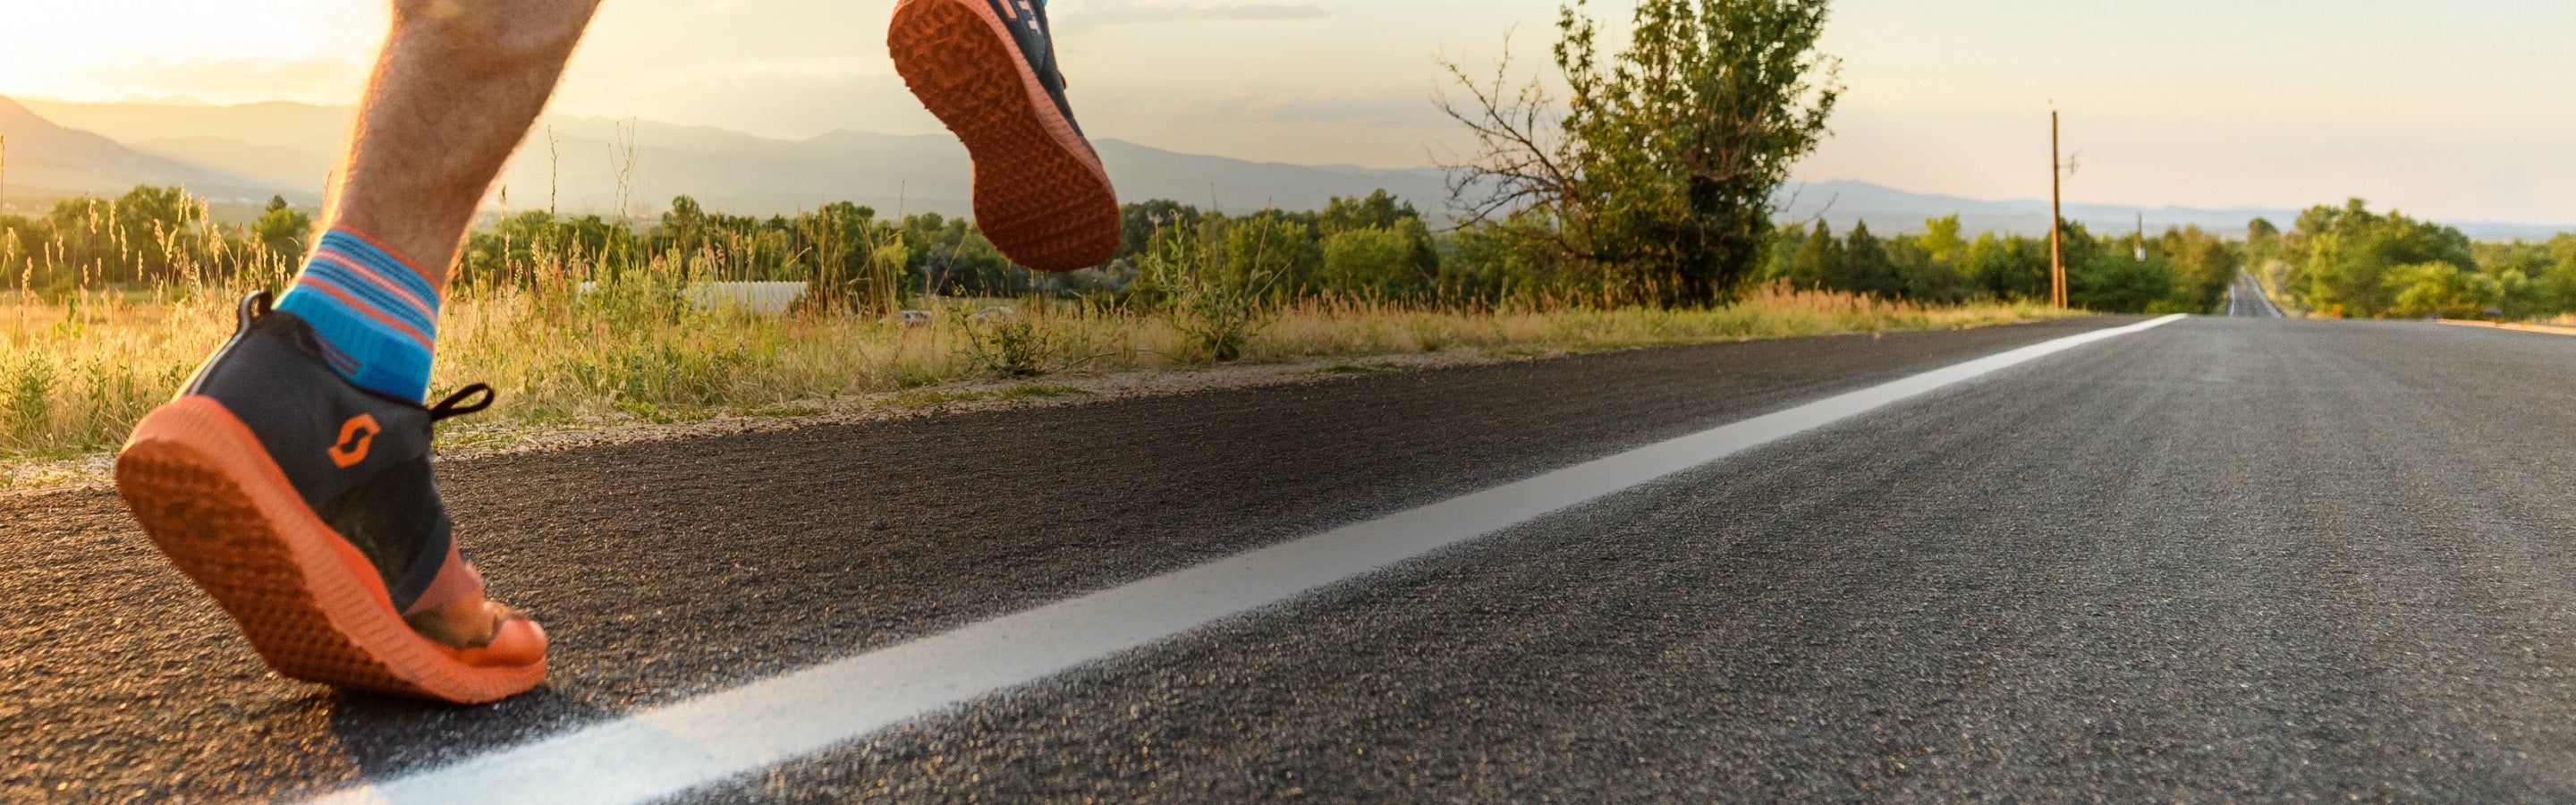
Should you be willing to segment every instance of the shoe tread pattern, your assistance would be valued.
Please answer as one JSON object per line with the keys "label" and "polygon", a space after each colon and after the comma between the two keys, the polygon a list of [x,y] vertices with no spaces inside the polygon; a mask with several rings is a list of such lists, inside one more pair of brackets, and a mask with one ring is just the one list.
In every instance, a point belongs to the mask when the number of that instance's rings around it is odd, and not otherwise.
{"label": "shoe tread pattern", "polygon": [[494,702],[533,688],[545,675],[542,660],[531,668],[481,669],[461,664],[417,634],[394,611],[379,581],[349,566],[364,559],[306,512],[281,509],[301,505],[282,481],[257,470],[257,443],[242,444],[221,408],[206,398],[183,398],[147,417],[116,462],[117,491],[153,543],[185,575],[218,602],[269,666],[286,677],[351,689],[466,704]]}
{"label": "shoe tread pattern", "polygon": [[973,160],[975,221],[986,238],[1017,263],[1042,271],[1071,271],[1102,264],[1114,257],[1121,237],[1116,196],[1092,147],[1054,107],[986,7],[975,0],[908,0],[898,7],[889,43],[899,73],[932,112],[963,141]]}

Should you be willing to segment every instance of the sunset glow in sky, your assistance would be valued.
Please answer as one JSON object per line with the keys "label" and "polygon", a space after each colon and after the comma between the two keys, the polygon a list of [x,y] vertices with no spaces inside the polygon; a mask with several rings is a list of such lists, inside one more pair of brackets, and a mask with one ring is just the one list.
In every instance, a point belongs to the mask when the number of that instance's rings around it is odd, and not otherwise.
{"label": "sunset glow in sky", "polygon": [[[1861,179],[1910,190],[1984,198],[2030,198],[2046,193],[2046,113],[2052,101],[2067,114],[2068,147],[2083,154],[2070,195],[2105,203],[2301,206],[2357,195],[2435,218],[2576,224],[2576,67],[2561,44],[2576,33],[2576,4],[2537,0],[2469,0],[2440,4],[2370,0],[2173,0],[2133,3],[2020,0],[1840,0],[1826,50],[1843,58],[1850,91],[1830,144],[1800,170],[1805,179]],[[1467,142],[1432,109],[1439,54],[1489,66],[1514,25],[1526,67],[1536,67],[1553,35],[1554,0],[1053,0],[1074,101],[1092,133],[1178,151],[1287,162],[1420,166]],[[894,78],[882,41],[892,0],[609,0],[559,97],[556,112],[715,126],[795,138],[840,128],[914,133],[936,129]],[[97,101],[162,99],[225,104],[269,100],[348,104],[381,37],[386,11],[374,0],[0,0],[0,94]],[[1600,13],[1624,17],[1624,2],[1595,0]]]}

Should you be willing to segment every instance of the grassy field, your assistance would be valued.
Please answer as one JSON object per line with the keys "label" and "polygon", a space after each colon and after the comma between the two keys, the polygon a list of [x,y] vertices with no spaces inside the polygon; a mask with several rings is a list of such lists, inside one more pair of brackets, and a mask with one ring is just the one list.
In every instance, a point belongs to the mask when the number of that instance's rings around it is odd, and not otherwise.
{"label": "grassy field", "polygon": [[[501,391],[500,404],[484,420],[538,427],[697,420],[716,416],[808,412],[814,402],[980,381],[1190,368],[1208,364],[1186,329],[1169,317],[1055,299],[941,302],[928,323],[909,327],[892,319],[826,314],[772,316],[696,308],[668,289],[611,287],[584,294],[506,288],[459,291],[447,306],[434,394],[470,382],[489,382]],[[2012,303],[1928,307],[1842,295],[1771,290],[1726,307],[1692,310],[1531,304],[1492,309],[1452,309],[1346,300],[1303,301],[1260,314],[1238,364],[1429,352],[1532,355],[1824,334],[1985,326],[2054,316],[2041,306]],[[61,459],[112,450],[141,416],[170,396],[232,328],[233,297],[209,288],[169,288],[149,293],[86,293],[58,302],[0,298],[0,463]]]}

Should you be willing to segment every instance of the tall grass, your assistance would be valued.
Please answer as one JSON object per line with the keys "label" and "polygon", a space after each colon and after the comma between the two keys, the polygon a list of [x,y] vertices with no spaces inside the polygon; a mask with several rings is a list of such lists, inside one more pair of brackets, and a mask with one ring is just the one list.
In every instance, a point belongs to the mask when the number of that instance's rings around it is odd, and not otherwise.
{"label": "tall grass", "polygon": [[[492,249],[504,262],[449,286],[432,391],[486,381],[502,392],[487,421],[521,426],[668,421],[813,408],[815,403],[957,382],[1190,367],[1222,362],[1270,363],[1422,352],[1538,354],[1836,333],[1983,326],[2055,315],[2039,306],[2013,302],[1934,306],[1772,287],[1720,308],[1666,310],[1573,291],[1525,293],[1503,301],[1448,296],[1394,300],[1365,293],[1291,293],[1257,269],[1225,266],[1205,238],[1174,234],[1140,257],[1141,283],[1114,297],[909,300],[933,314],[913,327],[897,316],[905,247],[882,226],[852,236],[866,242],[810,239],[871,254],[855,275],[825,273],[810,300],[783,316],[693,304],[688,283],[710,276],[708,255],[680,250],[652,256],[627,247],[586,253],[559,236]],[[292,276],[294,245],[260,246],[177,206],[160,214],[179,224],[143,226],[121,217],[122,200],[55,230],[56,243],[9,240],[0,257],[19,287],[0,293],[0,464],[92,454],[115,447],[148,410],[169,398],[232,331],[234,302],[247,289],[280,287]],[[180,202],[138,190],[132,207]]]}
{"label": "tall grass", "polygon": [[[984,378],[1021,378],[1068,372],[1117,372],[1203,365],[1209,358],[1201,335],[1170,314],[1044,298],[1007,300],[1011,314],[979,317],[994,301],[947,301],[927,326],[907,327],[890,318],[817,312],[770,316],[692,306],[672,286],[628,278],[584,294],[546,287],[464,287],[447,305],[435,383],[440,388],[487,381],[502,391],[493,420],[536,425],[582,421],[676,421]],[[1777,288],[1762,290],[1735,304],[1705,309],[1606,308],[1541,300],[1495,307],[1446,306],[1351,298],[1305,299],[1274,308],[1240,343],[1240,361],[1258,363],[1423,352],[1538,354],[1839,333],[1983,326],[2051,316],[2040,306],[2012,303],[1938,307]],[[83,293],[59,303],[23,296],[0,307],[0,459],[59,457],[113,448],[141,416],[173,393],[232,328],[229,295],[208,287],[132,294]]]}

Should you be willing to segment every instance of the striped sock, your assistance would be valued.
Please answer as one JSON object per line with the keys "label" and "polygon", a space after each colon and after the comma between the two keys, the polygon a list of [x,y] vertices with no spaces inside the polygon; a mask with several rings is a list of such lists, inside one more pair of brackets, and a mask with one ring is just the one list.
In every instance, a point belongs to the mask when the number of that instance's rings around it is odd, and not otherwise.
{"label": "striped sock", "polygon": [[326,360],[351,383],[378,393],[417,403],[426,397],[441,296],[407,261],[362,235],[337,228],[324,235],[300,275],[276,304],[276,309],[293,313],[310,324],[322,344]]}

